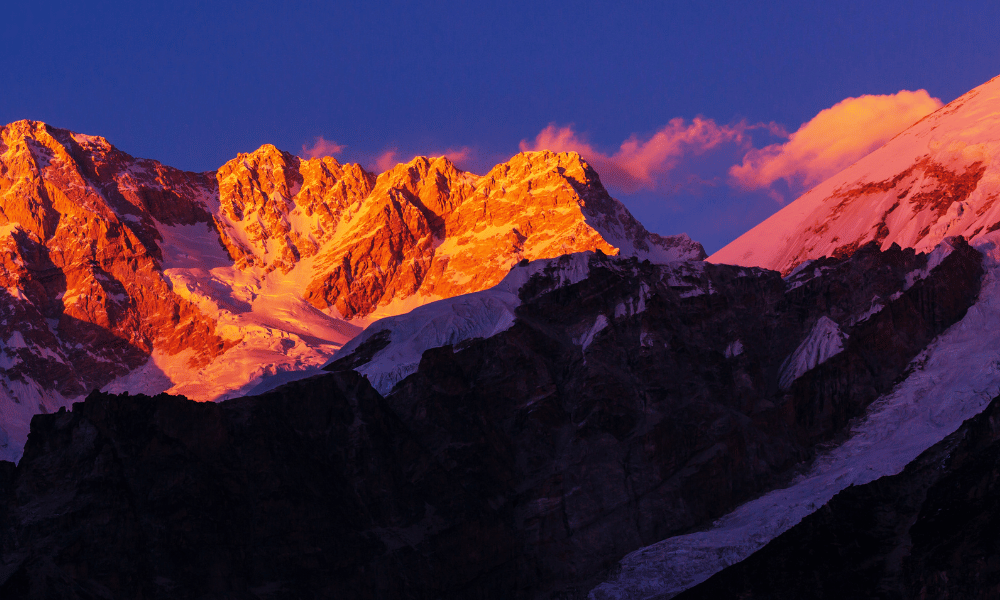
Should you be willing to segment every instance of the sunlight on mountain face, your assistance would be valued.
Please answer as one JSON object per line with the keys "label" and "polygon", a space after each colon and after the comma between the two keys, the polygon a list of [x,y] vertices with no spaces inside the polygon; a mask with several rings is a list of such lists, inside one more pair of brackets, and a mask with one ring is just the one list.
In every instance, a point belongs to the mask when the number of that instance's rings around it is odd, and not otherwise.
{"label": "sunlight on mountain face", "polygon": [[[167,391],[203,401],[228,398],[313,373],[368,323],[440,299],[482,290],[497,284],[516,263],[594,249],[662,261],[703,257],[701,246],[683,236],[664,237],[649,233],[600,184],[595,173],[577,154],[541,152],[519,154],[481,177],[458,170],[448,159],[419,157],[376,176],[355,164],[342,165],[330,157],[304,160],[269,145],[237,157],[211,173],[190,174],[120,152],[103,138],[72,133],[36,122],[22,121],[3,127],[4,208],[2,225],[9,258],[5,277],[7,361],[0,400],[10,416],[0,425],[10,437],[6,456],[17,457],[32,414],[66,406],[93,389],[154,393]],[[55,273],[39,282],[36,272]]]}
{"label": "sunlight on mountain face", "polygon": [[[338,552],[352,580],[325,569],[313,580],[338,593],[377,585],[429,597],[486,593],[590,596],[593,600],[699,594],[698,584],[793,529],[846,488],[897,473],[984,407],[1000,387],[997,306],[1000,178],[992,161],[1000,138],[1000,78],[938,110],[824,182],[707,260],[702,246],[685,235],[652,235],[603,186],[596,171],[576,152],[526,151],[477,177],[442,156],[394,164],[395,150],[384,153],[379,175],[329,157],[344,147],[319,137],[301,159],[268,144],[209,173],[188,173],[126,155],[102,139],[23,120],[2,128],[0,332],[0,452],[22,464],[1,469],[0,496],[11,507],[1,546],[22,548],[17,576],[0,581],[0,589],[71,590],[78,575],[102,589],[186,589],[204,563],[179,548],[225,546],[232,531],[196,525],[203,519],[252,534],[249,553],[271,561],[267,574],[221,554],[214,565],[252,590],[280,590],[303,554]],[[750,157],[734,176],[753,187],[803,175],[797,165],[856,108],[870,117],[893,105],[897,118],[808,165],[810,174],[837,166],[897,125],[938,105],[925,92],[847,100],[812,120],[784,143]],[[185,557],[111,581],[89,566],[53,566],[37,557],[60,555],[124,489],[138,500],[118,505],[115,530],[137,535],[134,522],[161,531],[206,532],[197,543],[179,534],[150,539],[151,552]],[[741,138],[747,130],[696,119],[597,159],[636,186],[648,186],[681,146],[706,149]],[[571,129],[549,127],[534,143],[581,144]],[[94,534],[114,554],[144,555]],[[520,564],[518,574],[490,579],[505,564]],[[165,520],[159,505],[187,507]],[[190,403],[162,391],[220,403]],[[270,543],[294,550],[274,558]]]}
{"label": "sunlight on mountain face", "polygon": [[1000,184],[1000,175],[993,158],[1000,148],[1000,78],[994,78],[919,121],[875,151],[819,185],[710,257],[709,261],[762,266],[787,273],[801,263],[824,256],[847,254],[873,239],[885,249],[894,244],[927,252],[948,236],[961,235],[974,241],[1000,226],[1000,205],[994,201]]}

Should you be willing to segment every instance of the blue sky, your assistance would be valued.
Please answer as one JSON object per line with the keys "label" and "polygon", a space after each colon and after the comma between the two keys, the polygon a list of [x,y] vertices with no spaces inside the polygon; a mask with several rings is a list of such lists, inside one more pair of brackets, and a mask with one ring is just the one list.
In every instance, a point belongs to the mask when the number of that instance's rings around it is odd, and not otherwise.
{"label": "blue sky", "polygon": [[1000,8],[996,2],[966,2],[960,8],[940,2],[708,2],[535,2],[398,2],[196,3],[27,3],[5,8],[0,122],[29,118],[106,138],[126,152],[189,170],[209,170],[266,142],[299,154],[321,137],[344,147],[337,159],[374,166],[377,158],[392,150],[400,161],[417,154],[458,153],[461,166],[478,172],[532,144],[550,124],[573,131],[574,140],[610,157],[632,136],[642,144],[679,118],[685,128],[700,116],[727,132],[743,123],[738,139],[683,155],[641,186],[608,186],[650,229],[665,234],[686,231],[714,251],[802,191],[803,182],[785,178],[751,190],[733,186],[729,171],[749,150],[788,140],[760,124],[781,126],[788,134],[846,98],[922,89],[945,103],[1000,73],[1000,51],[996,31]]}

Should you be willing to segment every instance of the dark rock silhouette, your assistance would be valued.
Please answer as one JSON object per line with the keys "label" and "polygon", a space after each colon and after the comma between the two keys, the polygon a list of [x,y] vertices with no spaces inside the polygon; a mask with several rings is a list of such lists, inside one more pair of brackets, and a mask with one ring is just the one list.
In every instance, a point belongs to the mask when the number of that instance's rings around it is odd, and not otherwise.
{"label": "dark rock silhouette", "polygon": [[747,559],[720,572],[701,585],[675,597],[679,600],[707,599],[862,598],[896,599],[993,598],[1000,596],[1000,564],[997,560],[1000,518],[1000,399],[994,399],[984,412],[969,420],[957,431],[922,454],[901,473],[844,490],[816,512]]}
{"label": "dark rock silhouette", "polygon": [[[202,405],[181,398],[94,394],[68,412],[35,416],[22,462],[0,468],[0,598],[520,598],[584,596],[596,577],[632,549],[696,528],[782,481],[904,373],[907,364],[935,335],[959,319],[977,297],[982,272],[980,255],[958,238],[949,256],[919,279],[928,259],[909,250],[862,247],[852,258],[824,261],[787,281],[770,271],[694,262],[666,266],[595,254],[585,281],[554,289],[542,273],[522,288],[516,324],[501,334],[425,351],[419,369],[383,398],[356,372],[341,371],[289,384],[264,395]],[[824,318],[837,323],[845,336],[840,353],[788,380],[788,359]]]}

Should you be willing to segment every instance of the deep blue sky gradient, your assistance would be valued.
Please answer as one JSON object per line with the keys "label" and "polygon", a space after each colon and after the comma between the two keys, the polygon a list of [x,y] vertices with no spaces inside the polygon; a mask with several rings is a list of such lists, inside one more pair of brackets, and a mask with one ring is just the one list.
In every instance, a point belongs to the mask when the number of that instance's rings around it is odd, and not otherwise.
{"label": "deep blue sky gradient", "polygon": [[[629,134],[650,135],[673,118],[703,115],[719,123],[776,121],[791,130],[846,97],[923,88],[946,102],[1000,73],[1000,2],[975,1],[952,5],[938,1],[801,2],[685,1],[630,2],[444,2],[406,2],[72,3],[19,3],[5,8],[0,116],[3,123],[25,118],[104,137],[127,152],[190,170],[211,170],[237,155],[269,142],[296,153],[318,135],[348,146],[340,159],[365,162],[388,148],[398,147],[400,158],[468,146],[479,156],[468,167],[478,171],[517,152],[520,140],[531,139],[549,123],[572,124],[596,146],[612,152]],[[619,196],[649,228],[665,234],[685,230],[713,251],[779,207],[763,195],[738,196],[726,185],[694,192],[664,190]]]}

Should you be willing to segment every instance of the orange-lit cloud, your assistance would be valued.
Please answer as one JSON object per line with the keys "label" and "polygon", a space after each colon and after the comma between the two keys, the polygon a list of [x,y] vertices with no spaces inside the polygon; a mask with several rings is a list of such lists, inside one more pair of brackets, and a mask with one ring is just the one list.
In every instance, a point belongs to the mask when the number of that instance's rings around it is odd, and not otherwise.
{"label": "orange-lit cloud", "polygon": [[347,146],[326,140],[321,136],[315,138],[314,144],[310,147],[303,143],[301,150],[301,156],[308,159],[311,159],[328,156],[334,156],[340,154]]}
{"label": "orange-lit cloud", "polygon": [[398,150],[394,148],[385,151],[376,158],[375,163],[379,173],[387,171],[399,163],[398,156]]}
{"label": "orange-lit cloud", "polygon": [[465,146],[458,149],[449,149],[442,154],[442,156],[446,157],[452,162],[456,164],[467,160],[472,157],[473,153],[472,148]]}
{"label": "orange-lit cloud", "polygon": [[603,153],[592,146],[569,126],[561,127],[551,124],[540,132],[533,141],[522,140],[519,147],[523,151],[540,150],[545,149],[557,152],[576,151],[594,166],[604,182],[625,192],[656,188],[664,179],[670,171],[676,168],[684,156],[702,154],[723,144],[749,145],[749,129],[764,127],[776,131],[774,125],[749,125],[743,122],[730,125],[718,125],[713,120],[697,117],[689,123],[680,118],[675,118],[645,141],[634,134],[620,145],[619,149],[612,154]]}
{"label": "orange-lit cloud", "polygon": [[766,188],[782,178],[793,188],[809,188],[823,181],[879,147],[904,129],[942,106],[942,102],[922,89],[914,92],[905,90],[893,95],[867,95],[856,98],[848,98],[821,112],[791,135],[787,142],[749,151],[745,156],[742,164],[733,166],[729,172],[734,183],[746,189]]}

